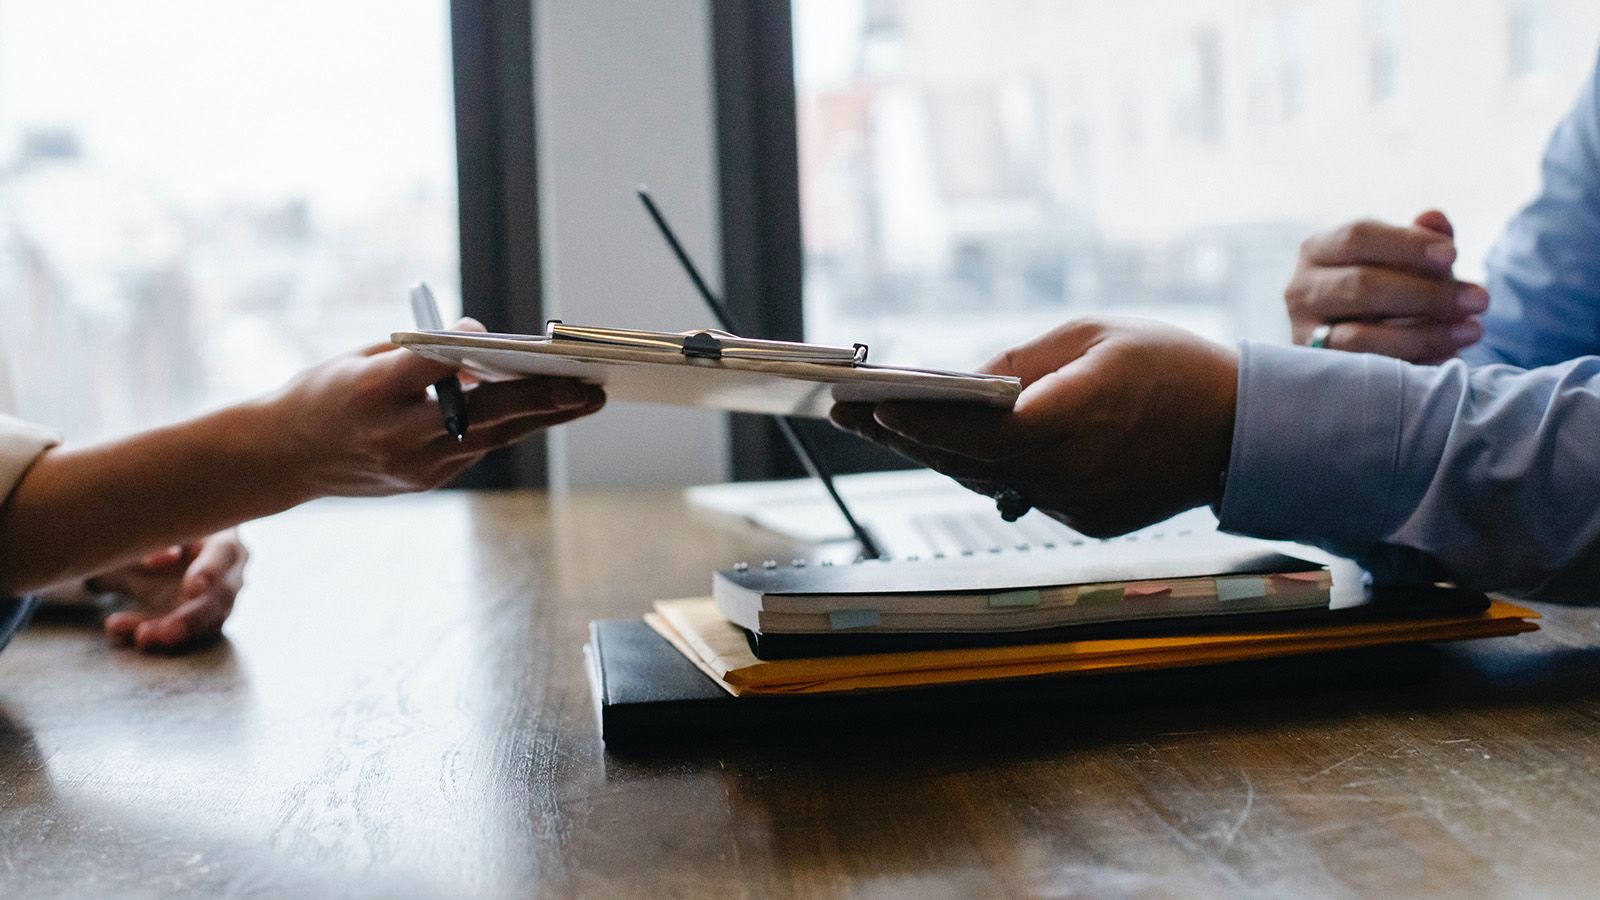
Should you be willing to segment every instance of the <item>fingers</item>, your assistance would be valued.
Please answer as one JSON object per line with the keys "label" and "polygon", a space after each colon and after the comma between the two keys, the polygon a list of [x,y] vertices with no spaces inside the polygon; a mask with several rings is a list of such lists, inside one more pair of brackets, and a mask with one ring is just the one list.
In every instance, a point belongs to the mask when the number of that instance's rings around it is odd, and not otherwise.
{"label": "fingers", "polygon": [[[889,403],[873,404],[836,404],[830,412],[830,419],[837,427],[886,446],[933,468],[940,468],[929,461],[942,456],[959,457],[972,462],[992,462],[1014,455],[1021,443],[1013,434],[1009,413],[997,410],[972,408],[950,404],[916,403]],[[944,459],[947,468],[953,467],[952,460]]]}
{"label": "fingers", "polygon": [[476,458],[488,452],[510,446],[519,442],[535,432],[569,422],[593,413],[603,407],[603,397],[589,405],[552,412],[531,413],[505,419],[497,424],[483,427],[474,426],[463,441],[446,440],[441,458],[451,462]]}
{"label": "fingers", "polygon": [[370,355],[373,376],[381,387],[382,393],[398,397],[404,397],[420,393],[430,386],[455,372],[455,368],[427,358],[418,353],[402,348],[394,348]]}
{"label": "fingers", "polygon": [[183,576],[180,596],[186,598],[199,596],[217,586],[225,587],[235,594],[242,587],[244,566],[248,560],[248,551],[238,539],[235,531],[231,530],[214,535],[202,542],[198,552]]}
{"label": "fingers", "polygon": [[1454,234],[1453,225],[1443,212],[1435,209],[1430,209],[1418,215],[1414,220],[1413,226],[1437,233],[1452,239]]}
{"label": "fingers", "polygon": [[1423,320],[1408,322],[1345,322],[1332,325],[1326,346],[1333,349],[1380,354],[1419,363],[1439,363],[1451,358],[1462,349],[1477,342],[1483,336],[1483,326],[1477,318],[1451,323],[1440,323]]}
{"label": "fingers", "polygon": [[874,413],[881,412],[882,404],[875,409],[872,404],[838,404],[830,413],[830,418],[836,426],[894,451],[925,466],[962,481],[989,482],[1000,480],[994,467],[984,461],[937,448],[897,433],[879,422]]}
{"label": "fingers", "polygon": [[[374,346],[363,351],[363,355],[371,357],[379,379],[397,395],[402,396],[419,392],[457,371],[455,367],[434,361],[414,352],[390,344]],[[486,328],[475,319],[461,318],[452,328],[457,331],[484,332]]]}
{"label": "fingers", "polygon": [[183,603],[170,612],[158,617],[146,617],[136,612],[118,612],[108,618],[105,627],[107,634],[120,643],[132,644],[144,652],[169,652],[188,648],[214,639],[220,635],[222,627],[232,608],[233,596],[220,588]]}
{"label": "fingers", "polygon": [[249,554],[233,529],[213,535],[193,546],[194,556],[183,575],[178,592],[178,603],[173,609],[159,614],[129,610],[113,613],[105,622],[105,631],[112,640],[124,644],[132,644],[145,651],[174,651],[213,639],[217,636],[230,613],[243,582],[243,573]]}
{"label": "fingers", "polygon": [[132,611],[120,611],[110,614],[104,624],[104,631],[113,642],[120,645],[131,645],[134,641],[134,634],[137,626],[148,619],[146,615]]}
{"label": "fingers", "polygon": [[1312,268],[1299,274],[1288,299],[1295,314],[1326,322],[1354,319],[1378,319],[1419,316],[1445,322],[1457,321],[1487,310],[1488,292],[1479,285],[1372,266],[1350,266]]}
{"label": "fingers", "polygon": [[1080,319],[1066,323],[1035,339],[1004,351],[979,368],[980,373],[1017,376],[1025,387],[1083,355],[1104,337],[1106,330],[1104,322],[1094,319]]}
{"label": "fingers", "polygon": [[173,545],[148,554],[137,561],[136,566],[144,572],[156,572],[176,565],[183,560],[186,549],[184,545]]}
{"label": "fingers", "polygon": [[1026,430],[1011,411],[946,404],[918,403],[883,403],[878,406],[874,416],[875,423],[893,434],[913,441],[918,445],[972,459],[993,462],[1017,455],[1029,444]]}
{"label": "fingers", "polygon": [[466,393],[469,418],[474,426],[492,426],[504,421],[533,414],[546,415],[584,410],[591,412],[604,406],[605,394],[601,388],[574,379],[536,377],[504,382],[482,383]]}
{"label": "fingers", "polygon": [[[1321,266],[1377,265],[1437,275],[1448,274],[1456,258],[1456,249],[1449,237],[1429,228],[1416,226],[1400,227],[1371,220],[1364,220],[1313,236],[1305,241],[1301,249],[1303,260]],[[1438,224],[1436,219],[1429,217],[1430,223]]]}
{"label": "fingers", "polygon": [[[830,415],[837,425],[945,472],[943,468],[889,439],[889,434],[911,442],[923,454],[933,451],[988,463],[1014,458],[1059,431],[1072,412],[1062,406],[1071,403],[1074,394],[1069,383],[1094,370],[1091,355],[1116,329],[1114,321],[1083,319],[1067,323],[1034,340],[1001,353],[982,368],[989,373],[1015,375],[1025,385],[1015,407],[1009,410],[953,404],[894,402],[864,408],[859,404],[838,404]],[[1052,402],[1040,402],[1046,394],[1054,395]]]}

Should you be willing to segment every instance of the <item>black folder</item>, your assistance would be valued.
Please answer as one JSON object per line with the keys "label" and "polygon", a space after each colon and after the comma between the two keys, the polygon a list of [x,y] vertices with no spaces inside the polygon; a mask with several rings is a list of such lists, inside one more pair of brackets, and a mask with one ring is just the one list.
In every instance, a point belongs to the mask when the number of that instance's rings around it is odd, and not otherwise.
{"label": "black folder", "polygon": [[1265,697],[1276,694],[1393,686],[1432,677],[1439,669],[1438,652],[1428,645],[1401,645],[1150,672],[1048,678],[843,694],[732,697],[640,619],[591,621],[585,655],[601,736],[610,751],[640,751],[701,745],[719,748],[731,741],[857,740],[879,734],[895,741],[912,733],[979,727],[994,735],[1047,722],[1071,722],[1070,716],[1099,711]]}

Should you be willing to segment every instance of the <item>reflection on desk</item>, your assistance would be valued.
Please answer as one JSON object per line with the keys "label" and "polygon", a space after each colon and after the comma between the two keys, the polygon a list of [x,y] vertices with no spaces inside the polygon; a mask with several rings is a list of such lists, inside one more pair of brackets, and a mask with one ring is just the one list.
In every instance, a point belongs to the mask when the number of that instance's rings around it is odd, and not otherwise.
{"label": "reflection on desk", "polygon": [[159,658],[113,649],[83,625],[40,623],[0,656],[0,894],[502,896],[530,894],[983,896],[1027,894],[1261,894],[1582,893],[1600,879],[1591,836],[1600,832],[1600,635],[1595,612],[1543,608],[1545,631],[1511,641],[1444,647],[1439,677],[1389,690],[1338,688],[1307,694],[1209,697],[1036,718],[996,732],[943,723],[792,735],[786,742],[702,747],[654,757],[608,755],[598,741],[580,652],[589,619],[640,615],[654,598],[704,593],[711,569],[740,558],[780,557],[799,548],[756,530],[694,521],[677,493],[587,493],[552,499],[533,492],[319,503],[251,527],[251,579],[225,643],[191,657]]}

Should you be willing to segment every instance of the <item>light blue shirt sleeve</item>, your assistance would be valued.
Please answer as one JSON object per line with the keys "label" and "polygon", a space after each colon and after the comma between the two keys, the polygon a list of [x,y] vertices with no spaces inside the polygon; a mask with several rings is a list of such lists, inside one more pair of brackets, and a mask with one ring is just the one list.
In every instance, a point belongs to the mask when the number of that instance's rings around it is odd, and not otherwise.
{"label": "light blue shirt sleeve", "polygon": [[1498,364],[1472,368],[1460,360],[1438,367],[1415,366],[1385,357],[1246,342],[1242,347],[1234,441],[1219,515],[1223,530],[1314,544],[1362,563],[1380,580],[1452,581],[1467,587],[1556,602],[1600,604],[1600,357],[1588,356],[1528,371]]}
{"label": "light blue shirt sleeve", "polygon": [[1461,354],[1471,364],[1503,362],[1529,369],[1600,352],[1600,68],[1599,64],[1581,89],[1576,105],[1553,133],[1543,157],[1541,188],[1532,202],[1512,219],[1487,259],[1490,307],[1484,319],[1485,338]]}

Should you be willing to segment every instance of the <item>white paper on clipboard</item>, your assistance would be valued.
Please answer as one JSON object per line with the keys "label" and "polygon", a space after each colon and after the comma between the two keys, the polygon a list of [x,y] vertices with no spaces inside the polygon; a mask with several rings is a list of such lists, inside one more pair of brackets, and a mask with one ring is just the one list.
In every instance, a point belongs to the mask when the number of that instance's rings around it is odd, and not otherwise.
{"label": "white paper on clipboard", "polygon": [[726,357],[713,359],[688,356],[679,351],[557,340],[547,335],[505,335],[447,331],[405,331],[392,334],[392,342],[429,358],[492,379],[540,375],[572,377],[605,387],[609,399],[722,409],[727,411],[823,418],[835,402],[927,401],[975,404],[1010,409],[1021,390],[1017,378],[887,366]]}

